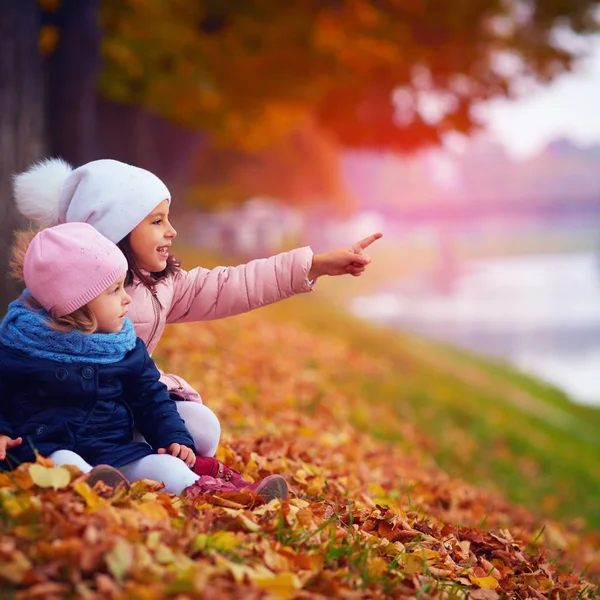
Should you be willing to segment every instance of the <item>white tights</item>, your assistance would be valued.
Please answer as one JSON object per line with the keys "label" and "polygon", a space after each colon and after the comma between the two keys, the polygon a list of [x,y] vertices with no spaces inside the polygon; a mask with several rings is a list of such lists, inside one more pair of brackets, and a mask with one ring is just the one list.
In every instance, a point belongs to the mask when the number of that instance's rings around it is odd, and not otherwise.
{"label": "white tights", "polygon": [[[180,459],[170,455],[152,454],[135,461],[119,469],[130,481],[146,478],[164,483],[166,491],[175,494],[179,494],[187,487],[197,480],[198,476],[185,465]],[[77,466],[83,472],[88,473],[93,467],[79,455],[71,450],[57,450],[49,456],[57,466],[68,464]]]}
{"label": "white tights", "polygon": [[[219,421],[213,412],[207,407],[199,402],[183,401],[174,401],[180,416],[184,421],[186,426],[192,437],[197,454],[203,457],[213,457],[216,452],[220,439],[221,430]],[[145,442],[146,440],[136,429],[134,433],[134,441],[140,441]]]}
{"label": "white tights", "polygon": [[220,424],[215,414],[206,406],[197,402],[187,401],[175,401],[176,406],[178,411],[193,439],[197,454],[203,457],[213,457],[216,452],[220,439],[221,431]]}

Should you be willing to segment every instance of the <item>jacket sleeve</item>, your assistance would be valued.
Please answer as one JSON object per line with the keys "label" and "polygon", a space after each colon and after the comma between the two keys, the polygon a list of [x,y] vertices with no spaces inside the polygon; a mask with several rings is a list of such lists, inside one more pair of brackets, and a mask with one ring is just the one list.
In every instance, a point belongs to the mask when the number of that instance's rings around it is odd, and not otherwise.
{"label": "jacket sleeve", "polygon": [[187,272],[182,270],[175,275],[173,301],[167,316],[167,323],[185,322],[218,319],[243,313],[290,297],[296,294],[310,291],[314,288],[307,278],[312,264],[313,253],[310,247],[304,247],[267,258],[254,260],[246,264],[234,267],[217,267],[211,270],[199,267]]}
{"label": "jacket sleeve", "polygon": [[174,401],[170,399],[167,388],[160,380],[160,374],[154,362],[150,357],[142,340],[138,338],[135,350],[140,355],[140,359],[136,363],[136,370],[130,379],[129,385],[125,386],[125,400],[132,410],[136,427],[155,451],[162,447],[166,447],[173,443],[183,444],[195,450],[194,442],[191,436],[178,412]]}

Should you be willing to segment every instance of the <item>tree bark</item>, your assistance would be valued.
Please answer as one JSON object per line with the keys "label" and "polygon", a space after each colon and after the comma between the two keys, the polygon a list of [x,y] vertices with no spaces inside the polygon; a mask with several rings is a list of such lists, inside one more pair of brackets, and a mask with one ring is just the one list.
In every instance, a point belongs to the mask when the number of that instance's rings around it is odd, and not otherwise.
{"label": "tree bark", "polygon": [[47,90],[46,113],[48,148],[51,155],[63,158],[75,166],[79,166],[95,158],[99,158],[97,140],[97,79],[101,65],[100,52],[101,34],[98,21],[99,0],[63,0],[60,10],[52,19],[52,23],[58,27],[59,37],[58,44],[55,50],[46,61]]}
{"label": "tree bark", "polygon": [[7,304],[16,298],[22,288],[20,284],[8,278],[8,265],[14,230],[24,227],[26,222],[16,211],[12,196],[12,174],[26,168],[41,157],[43,152],[43,81],[41,61],[38,51],[38,38],[40,13],[35,0],[3,0],[0,12],[0,260],[1,266],[0,315],[4,314]]}

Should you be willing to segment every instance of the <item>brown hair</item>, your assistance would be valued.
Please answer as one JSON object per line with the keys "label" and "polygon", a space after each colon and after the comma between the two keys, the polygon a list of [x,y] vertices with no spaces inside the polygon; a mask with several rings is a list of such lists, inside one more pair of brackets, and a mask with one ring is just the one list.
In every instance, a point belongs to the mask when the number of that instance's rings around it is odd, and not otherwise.
{"label": "brown hair", "polygon": [[[69,314],[61,317],[49,316],[48,323],[49,327],[57,331],[65,333],[75,329],[87,333],[93,333],[97,331],[98,325],[97,320],[90,309],[86,305]],[[23,268],[25,255],[30,243],[37,233],[34,229],[24,231],[16,232],[15,239],[11,252],[11,259],[9,264],[11,277],[24,282]],[[45,310],[42,306],[33,296],[24,298],[24,302],[30,309],[38,311]]]}
{"label": "brown hair", "polygon": [[11,251],[11,255],[9,263],[9,271],[11,277],[19,281],[24,282],[23,267],[26,252],[31,242],[37,233],[37,231],[29,229],[29,230],[19,231],[15,233],[15,239]]}
{"label": "brown hair", "polygon": [[135,260],[135,256],[130,243],[130,234],[117,243],[117,245],[126,257],[128,265],[128,269],[124,283],[125,286],[130,286],[135,275],[145,287],[151,290],[156,282],[166,277],[172,276],[181,269],[181,262],[176,257],[169,255],[166,268],[159,272],[153,272],[148,276],[143,273]]}

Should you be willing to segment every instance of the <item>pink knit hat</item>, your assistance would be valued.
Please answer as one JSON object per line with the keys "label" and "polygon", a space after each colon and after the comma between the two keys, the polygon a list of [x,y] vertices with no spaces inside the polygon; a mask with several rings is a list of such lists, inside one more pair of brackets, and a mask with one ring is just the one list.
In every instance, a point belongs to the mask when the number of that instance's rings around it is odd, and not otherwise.
{"label": "pink knit hat", "polygon": [[42,230],[33,239],[26,252],[23,268],[25,283],[34,298],[49,312],[56,317],[61,317],[69,314],[80,308],[102,293],[127,271],[127,260],[118,247],[98,232],[92,225],[85,223],[66,223]]}

